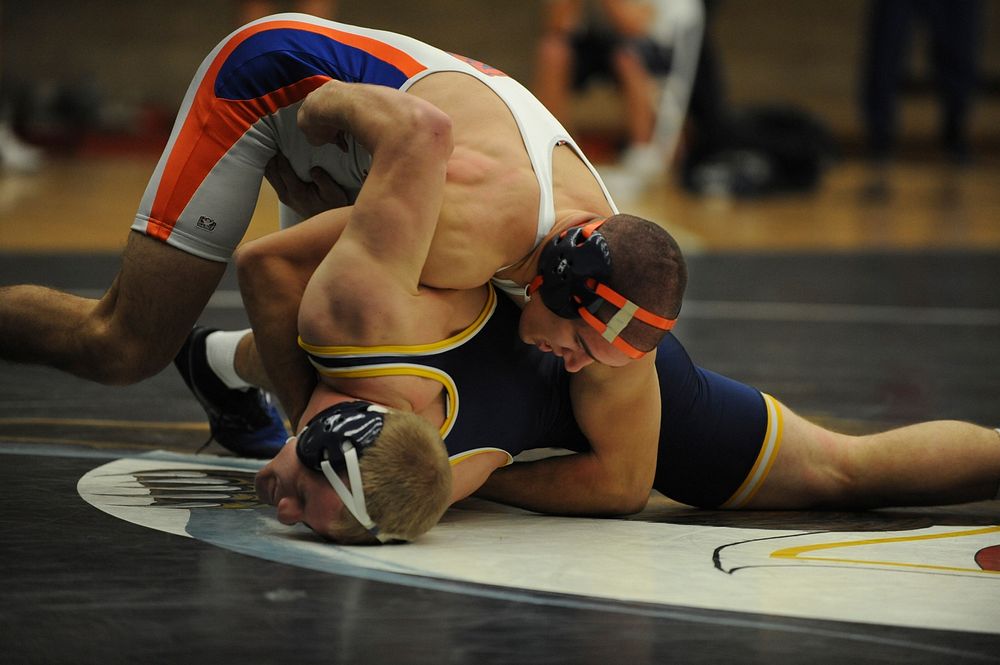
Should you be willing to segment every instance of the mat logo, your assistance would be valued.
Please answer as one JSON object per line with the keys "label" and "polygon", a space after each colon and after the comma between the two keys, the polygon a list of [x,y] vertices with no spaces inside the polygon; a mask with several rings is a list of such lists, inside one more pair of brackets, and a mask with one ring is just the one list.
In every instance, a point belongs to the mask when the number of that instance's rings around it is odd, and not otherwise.
{"label": "mat logo", "polygon": [[1000,572],[1000,544],[983,548],[976,553],[975,557],[975,561],[982,570]]}
{"label": "mat logo", "polygon": [[[744,569],[764,566],[797,565],[844,568],[851,567],[897,572],[963,575],[980,575],[1000,581],[1000,545],[995,544],[1000,532],[1000,526],[954,528],[937,526],[910,532],[900,532],[879,537],[861,537],[829,532],[806,533],[736,542],[718,548],[714,558],[717,570],[731,574]],[[797,543],[791,546],[774,547],[778,544]]]}
{"label": "mat logo", "polygon": [[216,228],[217,224],[212,218],[205,216],[200,216],[197,223],[197,227],[206,231],[211,232]]}
{"label": "mat logo", "polygon": [[199,470],[166,468],[136,471],[122,475],[123,483],[118,487],[140,486],[148,492],[152,507],[171,508],[213,508],[232,509],[255,508],[265,506],[257,497],[254,487],[254,474],[240,470],[214,469]]}
{"label": "mat logo", "polygon": [[233,509],[256,508],[266,506],[257,497],[254,487],[254,474],[245,470],[231,469],[163,466],[102,475],[98,478],[101,488],[99,493],[105,503],[111,506],[143,506],[151,508],[188,509],[212,508]]}

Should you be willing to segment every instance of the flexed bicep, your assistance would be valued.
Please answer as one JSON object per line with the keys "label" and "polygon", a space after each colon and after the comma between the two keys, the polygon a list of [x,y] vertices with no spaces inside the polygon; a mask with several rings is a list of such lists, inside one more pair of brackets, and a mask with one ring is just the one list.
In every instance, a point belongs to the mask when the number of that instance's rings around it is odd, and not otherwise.
{"label": "flexed bicep", "polygon": [[331,81],[308,95],[299,111],[299,126],[311,142],[336,142],[346,131],[373,156],[370,171],[354,206],[350,223],[344,233],[344,252],[353,261],[367,261],[377,265],[385,275],[415,289],[433,237],[441,207],[448,160],[452,150],[451,119],[427,101],[391,88]]}

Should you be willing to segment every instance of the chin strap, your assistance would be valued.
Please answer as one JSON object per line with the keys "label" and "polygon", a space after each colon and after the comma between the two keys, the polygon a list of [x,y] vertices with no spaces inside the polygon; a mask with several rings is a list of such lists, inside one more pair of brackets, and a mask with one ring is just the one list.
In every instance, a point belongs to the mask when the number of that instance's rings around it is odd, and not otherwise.
{"label": "chin strap", "polygon": [[379,528],[370,517],[367,511],[357,451],[351,443],[345,441],[343,448],[350,487],[345,484],[334,470],[328,459],[321,462],[321,470],[352,516],[381,543],[405,540],[405,538],[394,534],[382,533]]}

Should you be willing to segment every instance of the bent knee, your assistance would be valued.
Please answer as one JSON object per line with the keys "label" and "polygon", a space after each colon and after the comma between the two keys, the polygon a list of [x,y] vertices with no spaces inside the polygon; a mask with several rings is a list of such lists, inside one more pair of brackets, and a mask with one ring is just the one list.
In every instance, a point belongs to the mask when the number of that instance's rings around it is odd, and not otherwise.
{"label": "bent knee", "polygon": [[135,384],[155,375],[165,368],[174,358],[181,343],[174,344],[171,339],[153,338],[130,334],[121,327],[103,322],[98,322],[87,326],[81,335],[82,346],[80,353],[86,357],[81,359],[93,365],[92,379],[102,384],[120,386]]}
{"label": "bent knee", "polygon": [[812,480],[811,492],[817,506],[826,507],[853,505],[858,500],[861,482],[865,475],[864,465],[858,452],[862,437],[851,436],[824,431],[824,440],[820,450],[820,456],[816,458],[808,475]]}
{"label": "bent knee", "polygon": [[241,287],[253,278],[271,255],[267,250],[265,244],[258,240],[254,240],[241,245],[234,251],[233,262],[236,267],[238,279]]}
{"label": "bent knee", "polygon": [[619,507],[619,514],[624,515],[630,515],[638,513],[645,509],[652,493],[648,491],[647,492],[635,493],[623,498]]}
{"label": "bent knee", "polygon": [[315,268],[315,264],[282,254],[280,247],[270,238],[266,237],[242,244],[234,253],[233,261],[236,267],[239,285],[243,295],[252,294],[257,290],[272,294],[278,293],[282,289],[291,289],[296,292],[301,292],[310,279]]}

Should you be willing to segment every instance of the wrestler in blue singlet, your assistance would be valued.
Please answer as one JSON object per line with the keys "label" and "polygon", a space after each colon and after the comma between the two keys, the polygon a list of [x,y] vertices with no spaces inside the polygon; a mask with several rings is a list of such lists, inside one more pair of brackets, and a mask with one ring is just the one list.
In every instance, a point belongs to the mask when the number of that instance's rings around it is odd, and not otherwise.
{"label": "wrestler in blue singlet", "polygon": [[[462,332],[437,344],[366,350],[353,347],[317,347],[302,343],[317,371],[329,377],[348,376],[363,369],[367,375],[417,375],[440,382],[447,398],[446,419],[441,429],[452,463],[479,452],[502,451],[512,458],[524,450],[547,447],[585,451],[589,445],[573,419],[568,377],[560,359],[522,342],[517,335],[518,308],[506,298],[497,298],[493,289],[479,318]],[[660,384],[662,409],[658,464],[653,487],[679,502],[702,507],[738,507],[744,504],[762,484],[780,445],[780,407],[775,400],[753,388],[695,366],[677,339],[668,333],[657,347],[656,366]]]}

